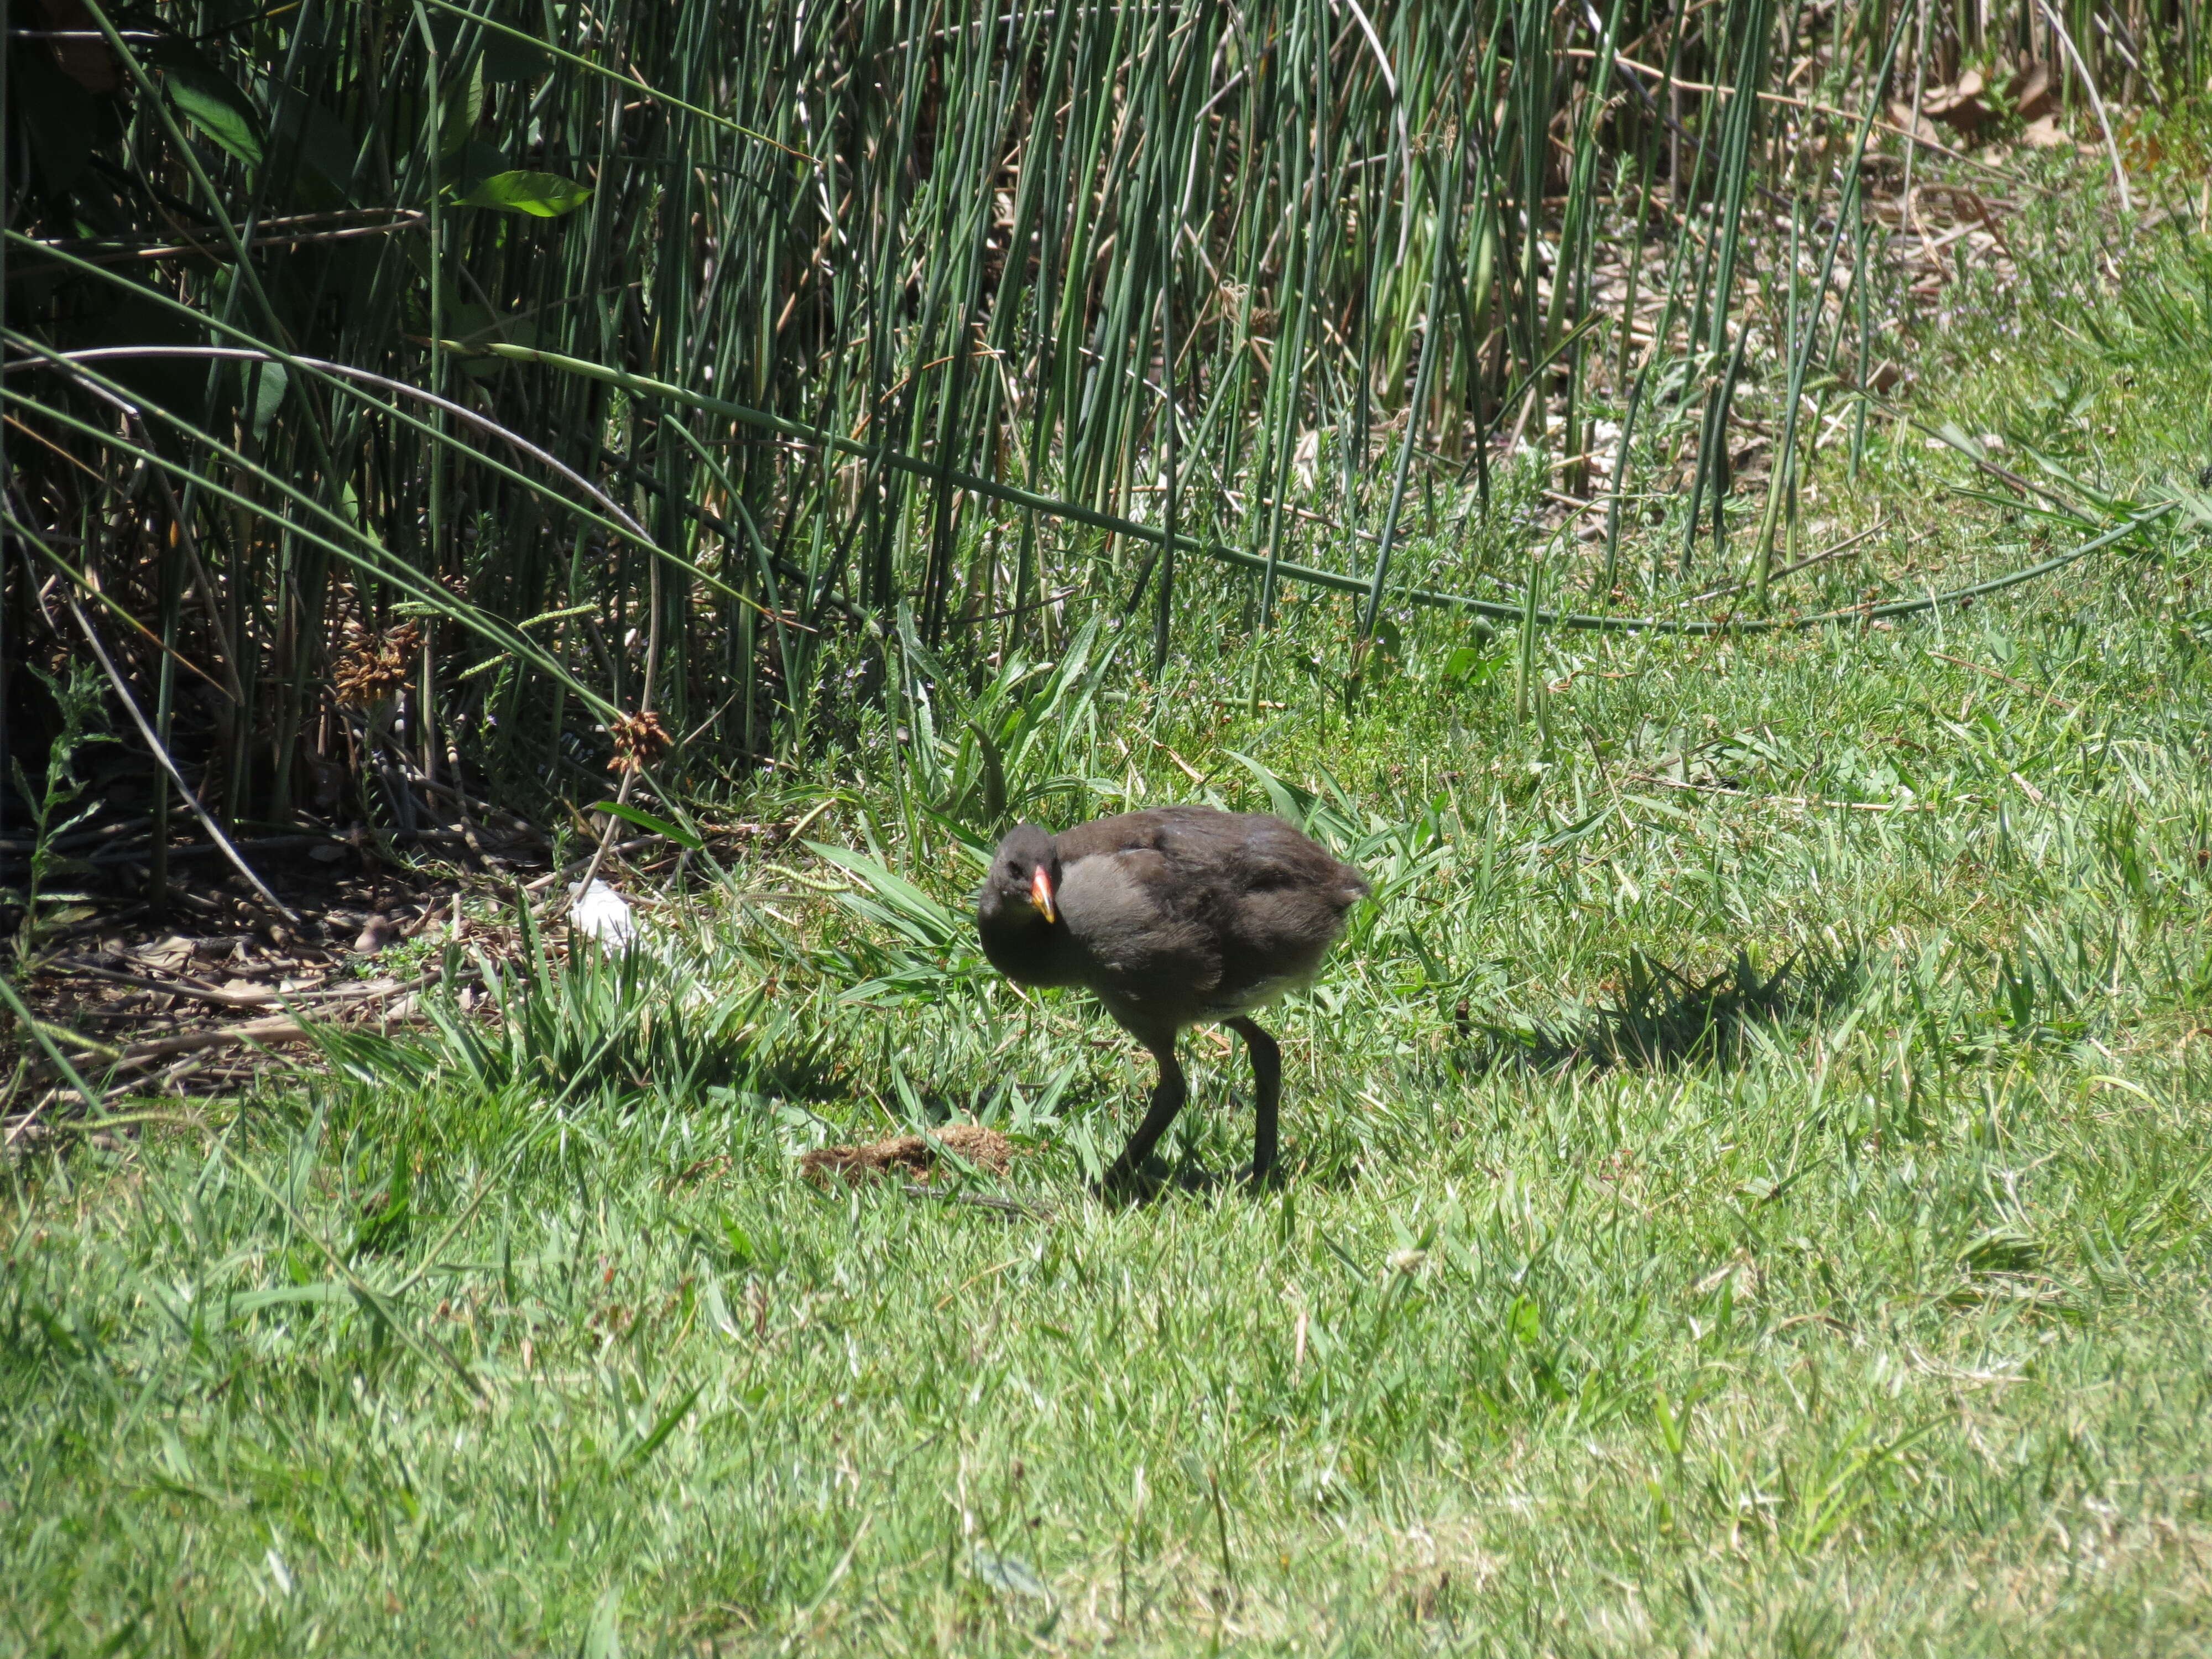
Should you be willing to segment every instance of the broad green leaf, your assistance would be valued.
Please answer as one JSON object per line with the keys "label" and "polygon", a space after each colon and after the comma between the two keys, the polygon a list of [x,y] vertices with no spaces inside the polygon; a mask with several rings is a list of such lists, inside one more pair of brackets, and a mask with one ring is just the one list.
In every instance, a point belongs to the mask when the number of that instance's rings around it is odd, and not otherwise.
{"label": "broad green leaf", "polygon": [[609,813],[664,837],[689,850],[696,851],[703,848],[704,842],[699,836],[672,823],[637,807],[609,799],[598,802],[589,810]]}
{"label": "broad green leaf", "polygon": [[944,938],[957,936],[963,927],[961,920],[907,880],[866,854],[807,841],[808,849],[861,878],[891,909],[920,924],[931,933]]}
{"label": "broad green leaf", "polygon": [[514,210],[542,217],[558,217],[576,210],[590,198],[592,188],[555,174],[524,170],[514,170],[492,175],[477,182],[470,191],[456,198],[461,204]]}
{"label": "broad green leaf", "polygon": [[1273,811],[1293,824],[1304,827],[1318,798],[1313,793],[1287,782],[1250,756],[1226,748],[1220,751],[1248,769],[1267,792]]}
{"label": "broad green leaf", "polygon": [[486,102],[481,58],[472,64],[466,82],[444,89],[437,153],[442,157],[461,153],[474,136]]}
{"label": "broad green leaf", "polygon": [[356,202],[354,187],[360,144],[343,123],[320,102],[280,88],[273,94],[275,100],[268,149],[289,160],[295,154],[301,164],[294,177],[293,191],[301,204],[323,210]]}
{"label": "broad green leaf", "polygon": [[269,427],[283,405],[289,386],[289,374],[282,363],[271,362],[240,365],[250,404],[248,413],[249,429],[257,442],[265,440]]}
{"label": "broad green leaf", "polygon": [[1442,670],[1442,677],[1444,680],[1479,684],[1488,679],[1497,665],[1497,659],[1490,653],[1474,646],[1462,646],[1454,648],[1446,659]]}
{"label": "broad green leaf", "polygon": [[179,66],[167,69],[163,82],[173,105],[218,146],[252,167],[264,159],[260,121],[257,112],[243,93],[217,73],[195,66]]}
{"label": "broad green leaf", "polygon": [[249,1292],[229,1298],[228,1306],[233,1314],[246,1314],[272,1306],[313,1304],[350,1304],[354,1299],[351,1289],[341,1281],[330,1280],[282,1286]]}

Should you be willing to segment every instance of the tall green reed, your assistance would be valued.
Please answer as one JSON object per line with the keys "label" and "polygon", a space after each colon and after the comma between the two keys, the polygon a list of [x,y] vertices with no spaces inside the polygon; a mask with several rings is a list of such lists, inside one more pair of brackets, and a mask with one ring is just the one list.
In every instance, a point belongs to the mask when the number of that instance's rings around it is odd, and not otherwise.
{"label": "tall green reed", "polygon": [[[11,54],[8,268],[10,592],[57,576],[84,595],[166,744],[192,750],[203,800],[222,821],[416,808],[333,796],[387,768],[424,793],[454,767],[520,804],[601,788],[641,708],[682,744],[671,778],[795,760],[890,684],[900,611],[947,667],[1057,649],[1086,613],[1151,607],[1152,668],[1166,663],[1188,594],[1247,582],[1247,619],[1266,630],[1285,580],[1358,561],[1364,641],[1400,582],[1480,587],[1516,614],[1548,528],[1492,569],[1479,527],[1512,451],[1570,501],[1588,494],[1596,410],[1622,411],[1599,586],[1620,580],[1621,495],[1666,487],[1643,433],[1696,410],[1680,571],[1705,532],[1723,548],[1753,337],[1789,250],[1776,211],[1825,250],[1780,375],[1757,412],[1784,425],[1755,547],[1761,574],[1797,458],[1798,405],[1829,362],[1866,362],[1872,261],[1858,164],[1910,23],[1926,23],[1921,80],[2013,52],[2104,82],[2107,104],[2176,86],[2204,66],[2203,26],[2179,1],[2075,8],[2078,66],[2033,3],[1975,9],[1743,0],[1697,10],[1630,0],[1564,9],[1528,0],[1365,8],[1289,0],[1255,11],[1198,0],[1133,8],[705,0],[597,8],[477,0],[250,10],[203,0],[116,16],[88,0],[99,40],[19,40]],[[1405,575],[1409,503],[1473,483],[1475,499]],[[373,708],[342,702],[334,684],[394,641],[417,651]],[[1177,547],[1221,545],[1260,567],[1245,574],[1176,561]],[[1751,96],[1789,78],[1805,106]],[[1827,279],[1852,236],[1843,294]]]}

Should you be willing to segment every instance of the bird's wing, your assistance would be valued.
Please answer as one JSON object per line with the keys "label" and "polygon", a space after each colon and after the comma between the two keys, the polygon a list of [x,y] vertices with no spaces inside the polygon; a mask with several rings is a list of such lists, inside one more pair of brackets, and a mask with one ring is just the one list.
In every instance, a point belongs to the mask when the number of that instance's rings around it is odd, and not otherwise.
{"label": "bird's wing", "polygon": [[1162,853],[1148,846],[1092,854],[1066,863],[1056,901],[1067,926],[1098,970],[1095,988],[1103,994],[1150,1003],[1170,987],[1180,994],[1202,996],[1211,991],[1221,971],[1218,950],[1200,919],[1172,901],[1174,872]]}
{"label": "bird's wing", "polygon": [[1267,815],[1249,815],[1237,821],[1249,828],[1236,839],[1231,855],[1237,867],[1239,885],[1249,890],[1297,886],[1335,898],[1350,884],[1354,890],[1365,888],[1358,873],[1297,830],[1279,819]]}
{"label": "bird's wing", "polygon": [[1244,830],[1224,852],[1225,876],[1212,885],[1218,902],[1212,921],[1224,962],[1219,998],[1231,1004],[1249,997],[1267,999],[1285,987],[1310,980],[1328,947],[1342,933],[1344,912],[1366,888],[1358,874],[1289,824],[1256,815],[1238,820]]}

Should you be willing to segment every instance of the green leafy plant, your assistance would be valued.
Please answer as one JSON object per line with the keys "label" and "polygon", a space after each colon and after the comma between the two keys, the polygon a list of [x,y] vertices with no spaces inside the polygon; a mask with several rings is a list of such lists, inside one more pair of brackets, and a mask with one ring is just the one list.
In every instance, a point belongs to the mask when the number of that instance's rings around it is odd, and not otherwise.
{"label": "green leafy plant", "polygon": [[10,896],[21,913],[15,942],[17,970],[36,961],[41,939],[54,929],[85,916],[90,895],[55,884],[90,867],[63,850],[62,843],[70,832],[98,814],[103,804],[78,769],[79,758],[86,749],[116,740],[106,729],[106,684],[96,667],[80,661],[58,675],[32,664],[28,670],[49,692],[58,717],[42,777],[34,781],[17,759],[9,759],[17,795],[29,811],[33,833],[27,853],[26,887]]}

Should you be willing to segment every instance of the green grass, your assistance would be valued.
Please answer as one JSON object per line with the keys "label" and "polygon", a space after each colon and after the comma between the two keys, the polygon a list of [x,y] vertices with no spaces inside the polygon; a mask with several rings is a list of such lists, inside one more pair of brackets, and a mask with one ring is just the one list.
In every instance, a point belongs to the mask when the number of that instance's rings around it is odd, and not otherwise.
{"label": "green grass", "polygon": [[[1079,604],[1018,657],[933,651],[886,610],[878,696],[840,696],[823,756],[733,805],[843,853],[761,852],[654,916],[667,959],[517,961],[495,975],[500,1018],[439,1018],[419,1038],[331,1037],[325,1065],[179,1122],[33,1146],[10,1162],[0,1311],[0,1641],[25,1653],[1334,1652],[2170,1655],[2208,1647],[2207,1516],[2212,957],[2212,622],[2196,483],[2212,384],[2199,249],[2176,225],[2123,252],[2117,295],[2096,244],[2057,224],[2019,229],[2033,305],[1960,281],[1954,322],[1908,343],[1924,422],[2005,438],[1999,460],[2069,494],[2081,522],[2034,516],[1917,428],[1881,421],[1856,483],[1832,447],[1806,474],[1806,548],[1881,525],[1859,553],[1788,580],[1778,611],[1891,599],[2034,562],[2143,501],[2185,509],[2112,551],[1981,605],[1887,625],[1738,639],[1476,632],[1437,615],[1396,614],[1350,695],[1357,601],[1284,591],[1278,630],[1255,632],[1243,576],[1185,566],[1168,662],[1152,672],[1150,617]],[[1016,813],[1062,823],[1132,804],[1196,798],[1290,811],[1369,872],[1377,889],[1318,988],[1285,1009],[1286,1183],[1118,1208],[1088,1195],[1142,1095],[1143,1055],[1076,998],[1018,996],[981,966],[961,911],[978,853]],[[1024,1149],[1005,1187],[1031,1214],[801,1182],[797,1154],[956,1111],[1000,1123]],[[1531,471],[1499,480],[1493,529],[1460,541],[1451,494],[1407,492],[1396,576],[1474,575],[1535,508]],[[1242,1056],[1201,1035],[1175,1155],[1218,1170],[1243,1155]],[[1626,568],[1677,557],[1685,499],[1634,502]],[[1554,592],[1587,586],[1602,549],[1553,560]],[[1638,441],[1674,446],[1701,404],[1686,395]],[[958,569],[989,532],[959,524]]]}
{"label": "green grass", "polygon": [[[1354,602],[1293,602],[1272,640],[1237,634],[1149,677],[1140,619],[1109,661],[977,685],[911,648],[908,680],[800,800],[838,799],[808,836],[874,852],[915,889],[790,848],[732,870],[672,925],[670,960],[515,971],[509,1018],[402,1044],[334,1040],[332,1068],[178,1129],[20,1159],[13,1167],[4,1310],[6,1639],[33,1652],[877,1651],[2174,1654],[2206,1645],[2212,1159],[2203,1143],[2212,836],[2199,532],[2181,527],[1979,607],[1886,628],[1735,641],[1543,636],[1530,718],[1515,722],[1515,645],[1416,620],[1348,714],[1335,691]],[[1284,1012],[1289,1180],[1280,1191],[1103,1206],[1084,1183],[1141,1097],[1141,1054],[1073,998],[1020,999],[979,966],[957,914],[992,804],[967,720],[999,736],[1006,804],[1059,822],[1146,799],[1272,800],[1248,755],[1378,886],[1321,988]],[[2121,495],[2190,465],[2209,374],[2112,309],[2094,349],[2033,321],[2004,362],[1955,337],[1959,380],[1930,414],[2039,441]],[[1026,1148],[1006,1189],[1052,1212],[1029,1217],[799,1181],[795,1152],[951,1109],[999,1121]],[[2018,562],[2031,527],[1954,494],[1963,466],[1908,438],[1832,495],[1840,532],[1893,515],[1884,566]],[[1242,1061],[1202,1036],[1178,1154],[1218,1170],[1240,1155]],[[1682,994],[1727,971],[1738,998]]]}

